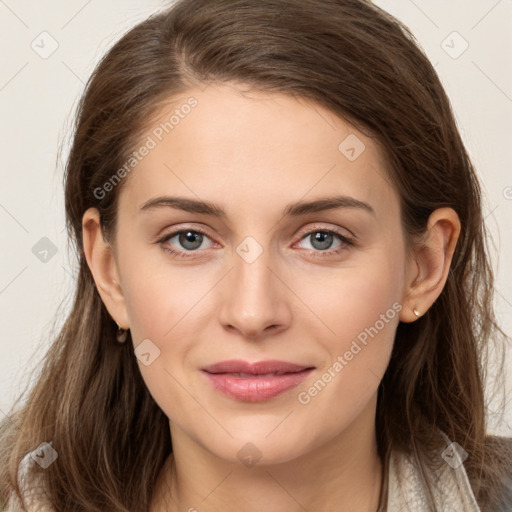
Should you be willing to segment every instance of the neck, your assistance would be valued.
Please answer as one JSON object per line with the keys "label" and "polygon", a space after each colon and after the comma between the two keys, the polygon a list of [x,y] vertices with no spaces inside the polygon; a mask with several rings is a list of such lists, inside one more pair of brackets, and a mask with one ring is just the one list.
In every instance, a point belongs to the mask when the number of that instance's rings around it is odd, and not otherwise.
{"label": "neck", "polygon": [[174,451],[161,472],[154,498],[151,512],[199,511],[206,512],[222,510],[228,512],[243,510],[247,512],[259,512],[266,509],[275,512],[303,512],[308,509],[323,512],[335,510],[355,512],[377,512],[382,488],[383,468],[377,452],[374,416],[375,409],[369,405],[368,410],[363,412],[354,423],[334,438],[315,449],[288,461],[277,464],[259,464],[249,467],[220,459],[197,443],[176,426],[171,424]]}

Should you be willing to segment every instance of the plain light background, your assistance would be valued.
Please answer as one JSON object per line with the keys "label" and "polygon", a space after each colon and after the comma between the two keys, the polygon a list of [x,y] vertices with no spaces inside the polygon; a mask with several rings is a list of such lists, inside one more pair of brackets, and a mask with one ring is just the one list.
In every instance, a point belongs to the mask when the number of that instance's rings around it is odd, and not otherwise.
{"label": "plain light background", "polygon": [[[62,178],[76,104],[94,67],[101,57],[123,33],[155,11],[169,5],[169,1],[101,0],[46,0],[43,4],[25,0],[0,0],[0,45],[2,52],[0,71],[0,183],[1,266],[0,271],[0,390],[0,419],[9,410],[18,394],[29,381],[30,371],[37,368],[56,331],[64,320],[73,296],[74,260],[69,252],[65,229]],[[496,310],[502,326],[508,334],[512,333],[512,271],[509,264],[512,254],[512,70],[512,0],[375,0],[377,4],[404,22],[411,30],[436,68],[452,102],[461,133],[484,185],[486,220],[497,244],[494,263],[497,279]],[[501,423],[492,418],[491,431],[512,436],[512,353],[507,360],[506,415]],[[61,161],[56,157],[63,142]],[[496,408],[503,404],[498,399]]]}

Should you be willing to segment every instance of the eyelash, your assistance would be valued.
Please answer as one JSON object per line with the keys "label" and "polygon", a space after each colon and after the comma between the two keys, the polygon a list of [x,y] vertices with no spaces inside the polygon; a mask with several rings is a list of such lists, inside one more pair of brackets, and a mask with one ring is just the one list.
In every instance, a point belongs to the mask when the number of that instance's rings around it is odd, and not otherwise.
{"label": "eyelash", "polygon": [[[317,258],[323,258],[341,253],[344,250],[355,245],[355,243],[353,239],[333,229],[314,228],[302,234],[299,241],[301,241],[312,234],[318,232],[336,236],[343,244],[340,248],[333,250],[327,250],[323,251],[319,250],[306,250],[312,253],[312,257]],[[198,233],[210,238],[208,234],[203,230],[199,228],[185,228],[172,232],[156,242],[161,245],[162,249],[174,257],[183,259],[190,258],[195,258],[194,254],[201,251],[196,250],[192,251],[176,251],[164,243],[168,241],[177,235],[189,232]]]}

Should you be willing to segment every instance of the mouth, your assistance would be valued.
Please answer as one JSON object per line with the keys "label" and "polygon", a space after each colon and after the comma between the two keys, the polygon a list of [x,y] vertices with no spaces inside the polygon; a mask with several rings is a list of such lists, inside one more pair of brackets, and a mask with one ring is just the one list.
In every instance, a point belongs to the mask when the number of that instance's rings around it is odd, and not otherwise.
{"label": "mouth", "polygon": [[271,399],[297,386],[302,382],[314,371],[314,367],[279,361],[265,361],[253,363],[237,360],[233,360],[214,364],[201,370],[215,390],[233,399],[248,402],[259,402]]}
{"label": "mouth", "polygon": [[229,375],[234,377],[249,378],[259,378],[272,377],[291,374],[294,373],[301,373],[299,372],[277,372],[261,374],[242,373],[242,372],[237,373],[235,372],[219,372],[215,373],[207,372],[213,375]]}

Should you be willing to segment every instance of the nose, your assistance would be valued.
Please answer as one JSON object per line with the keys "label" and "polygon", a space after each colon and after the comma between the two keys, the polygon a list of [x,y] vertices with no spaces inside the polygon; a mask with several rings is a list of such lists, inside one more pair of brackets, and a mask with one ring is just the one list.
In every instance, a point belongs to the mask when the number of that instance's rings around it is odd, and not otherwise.
{"label": "nose", "polygon": [[255,261],[247,262],[235,252],[234,259],[234,267],[227,277],[227,281],[223,290],[223,300],[220,315],[220,321],[224,328],[230,331],[237,332],[245,338],[262,338],[269,334],[275,334],[284,330],[288,327],[291,319],[291,311],[288,302],[292,294],[285,286],[285,276],[279,275],[279,270],[274,270],[269,252],[265,250]]}

